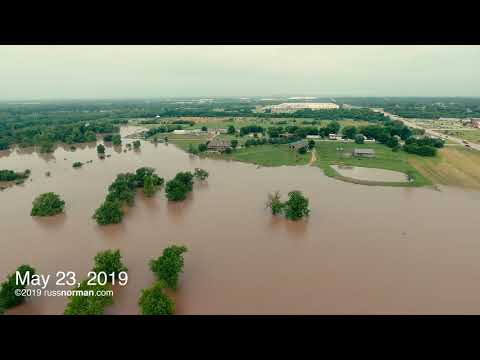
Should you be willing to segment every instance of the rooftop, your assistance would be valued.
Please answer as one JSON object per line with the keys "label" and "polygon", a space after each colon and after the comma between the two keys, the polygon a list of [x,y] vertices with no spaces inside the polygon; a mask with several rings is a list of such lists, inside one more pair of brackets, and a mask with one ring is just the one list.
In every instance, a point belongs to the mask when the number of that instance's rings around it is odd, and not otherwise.
{"label": "rooftop", "polygon": [[361,149],[355,148],[354,151],[355,154],[368,154],[373,155],[375,154],[375,150],[373,149]]}

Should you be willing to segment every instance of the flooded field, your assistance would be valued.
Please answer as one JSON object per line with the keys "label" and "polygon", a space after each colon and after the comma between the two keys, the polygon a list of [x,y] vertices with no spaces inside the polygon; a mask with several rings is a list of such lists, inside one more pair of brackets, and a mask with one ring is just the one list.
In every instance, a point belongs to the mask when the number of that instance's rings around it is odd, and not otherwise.
{"label": "flooded field", "polygon": [[[22,170],[32,169],[31,177],[24,184],[11,187],[0,193],[0,280],[23,263],[29,264],[44,274],[60,271],[73,271],[83,278],[92,267],[95,254],[104,249],[120,249],[130,274],[127,287],[114,289],[114,305],[107,308],[108,314],[137,314],[140,290],[152,285],[154,278],[148,267],[148,261],[159,256],[164,248],[172,244],[185,244],[189,250],[185,257],[185,272],[181,275],[180,288],[173,294],[179,314],[480,314],[480,251],[478,213],[480,201],[480,192],[469,192],[446,187],[439,191],[423,188],[373,187],[351,184],[326,177],[319,168],[310,166],[265,168],[243,163],[194,158],[172,145],[143,143],[140,151],[127,151],[106,147],[110,158],[98,160],[94,143],[72,152],[60,147],[51,155],[38,154],[30,149],[0,153],[0,169]],[[142,166],[156,167],[158,174],[168,180],[179,171],[202,167],[211,175],[205,184],[197,184],[187,202],[168,204],[163,190],[149,200],[139,193],[134,207],[130,208],[122,224],[105,227],[99,227],[91,217],[105,197],[108,186],[119,172],[133,171]],[[279,190],[285,197],[289,190],[302,190],[310,198],[311,212],[309,219],[296,223],[272,216],[264,207],[268,192]],[[38,194],[49,191],[57,192],[66,201],[65,214],[48,219],[30,218],[31,203]],[[68,300],[62,297],[32,298],[24,304],[7,312],[11,314],[62,314]],[[72,162],[94,160],[79,169],[72,168]],[[122,129],[123,136],[139,129]]]}
{"label": "flooded field", "polygon": [[406,174],[401,172],[381,169],[361,167],[349,166],[345,166],[331,165],[339,174],[346,177],[365,181],[386,182],[404,182],[408,181]]}

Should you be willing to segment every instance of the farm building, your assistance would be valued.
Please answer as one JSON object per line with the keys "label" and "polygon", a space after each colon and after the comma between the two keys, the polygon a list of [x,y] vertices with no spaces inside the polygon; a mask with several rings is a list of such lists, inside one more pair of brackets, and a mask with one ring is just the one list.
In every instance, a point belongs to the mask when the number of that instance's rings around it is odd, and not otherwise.
{"label": "farm building", "polygon": [[337,134],[329,134],[329,139],[332,140],[341,140],[342,138],[343,137]]}
{"label": "farm building", "polygon": [[223,140],[215,139],[208,143],[207,148],[210,151],[217,151],[222,152],[224,151],[231,146],[229,141],[225,140]]}
{"label": "farm building", "polygon": [[182,130],[175,130],[174,129],[173,134],[187,134],[187,130],[180,129]]}
{"label": "farm building", "polygon": [[297,150],[301,148],[307,147],[308,145],[306,141],[302,140],[295,142],[289,144],[289,148],[292,149]]}
{"label": "farm building", "polygon": [[375,150],[373,149],[361,149],[355,148],[353,151],[352,155],[356,157],[371,157],[369,158],[375,157]]}
{"label": "farm building", "polygon": [[322,137],[319,135],[307,135],[306,138],[309,139],[319,139]]}

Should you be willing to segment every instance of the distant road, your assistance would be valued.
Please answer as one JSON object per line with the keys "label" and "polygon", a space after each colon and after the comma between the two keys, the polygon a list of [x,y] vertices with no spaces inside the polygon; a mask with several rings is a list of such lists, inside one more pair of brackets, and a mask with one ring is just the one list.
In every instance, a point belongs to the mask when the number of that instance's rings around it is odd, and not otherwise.
{"label": "distant road", "polygon": [[[424,129],[426,134],[429,135],[444,138],[445,134],[439,132],[431,129],[427,129],[399,116],[386,112],[380,109],[370,109],[374,111],[382,113],[386,116],[388,116],[393,120],[399,120],[408,126],[412,128]],[[463,139],[449,135],[448,136],[448,140],[459,144],[465,146]],[[480,151],[480,144],[476,144],[469,141],[468,142],[471,148]]]}

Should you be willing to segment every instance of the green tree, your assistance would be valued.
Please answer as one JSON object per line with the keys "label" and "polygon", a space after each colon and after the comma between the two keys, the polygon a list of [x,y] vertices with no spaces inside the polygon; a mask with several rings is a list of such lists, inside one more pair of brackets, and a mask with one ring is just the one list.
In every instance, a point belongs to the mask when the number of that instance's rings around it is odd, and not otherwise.
{"label": "green tree", "polygon": [[208,129],[206,126],[202,126],[201,130],[205,132],[209,130]]}
{"label": "green tree", "polygon": [[311,151],[314,147],[315,149],[315,141],[313,140],[309,140],[308,145],[308,147]]}
{"label": "green tree", "polygon": [[121,136],[117,134],[118,135],[113,135],[112,137],[112,141],[113,145],[118,146],[122,144],[121,137]]}
{"label": "green tree", "polygon": [[35,269],[28,265],[23,265],[19,266],[14,274],[8,275],[6,280],[0,286],[0,308],[7,309],[11,308],[20,304],[24,302],[26,297],[21,295],[15,295],[16,290],[22,290],[26,288],[26,284],[17,283],[16,275],[17,271],[23,280],[26,276],[30,279],[35,273]]}
{"label": "green tree", "polygon": [[52,192],[48,192],[40,195],[33,201],[33,207],[31,211],[31,216],[52,216],[60,213],[64,210],[65,203],[60,197],[59,195]]}
{"label": "green tree", "polygon": [[[89,285],[86,280],[81,282],[79,287],[73,290],[74,294],[69,297],[70,302],[68,303],[64,313],[66,315],[100,315],[104,314],[104,311],[107,306],[113,304],[113,299],[112,295],[108,295],[104,292],[111,289],[111,284],[103,285],[93,284]],[[88,291],[92,291],[92,295],[86,295]]]}
{"label": "green tree", "polygon": [[233,125],[229,125],[227,131],[228,134],[232,134],[231,135],[236,133],[235,127]]}
{"label": "green tree", "polygon": [[329,134],[337,134],[340,129],[341,125],[336,121],[330,121],[332,122],[328,123],[325,129],[325,133],[328,135]]}
{"label": "green tree", "polygon": [[[92,270],[96,273],[105,272],[108,276],[110,282],[115,279],[117,279],[120,272],[127,272],[128,270],[122,262],[122,257],[119,250],[107,250],[97,253],[94,259],[95,266]],[[113,273],[113,278],[111,277]]]}
{"label": "green tree", "polygon": [[175,310],[175,305],[174,301],[169,298],[164,292],[165,282],[158,281],[150,288],[141,290],[141,295],[139,300],[139,304],[141,311],[142,315],[170,315],[174,314]]}
{"label": "green tree", "polygon": [[194,154],[198,154],[199,151],[197,147],[193,147],[195,146],[191,143],[190,142],[187,150],[188,153]]}
{"label": "green tree", "polygon": [[281,195],[279,191],[276,191],[272,194],[268,194],[268,199],[266,203],[266,208],[270,208],[272,212],[273,215],[276,215],[282,212],[284,205],[281,201]]}
{"label": "green tree", "polygon": [[305,216],[308,216],[310,211],[308,205],[309,207],[309,200],[305,197],[303,195],[300,191],[292,191],[288,194],[289,198],[285,203],[285,215],[288,219],[293,220],[298,220]]}
{"label": "green tree", "polygon": [[238,140],[234,139],[232,140],[231,141],[231,145],[232,149],[235,149],[238,145]]}
{"label": "green tree", "polygon": [[105,152],[105,146],[101,144],[100,143],[97,147],[97,153],[100,154],[104,154]]}
{"label": "green tree", "polygon": [[166,182],[165,191],[166,196],[168,200],[173,201],[180,201],[185,200],[189,192],[188,188],[185,184],[178,180],[174,179],[171,180]]}
{"label": "green tree", "polygon": [[141,147],[141,143],[140,140],[135,140],[133,143],[134,150],[135,149],[139,149]]}
{"label": "green tree", "polygon": [[162,255],[155,260],[150,260],[150,268],[155,275],[156,275],[158,280],[165,281],[166,286],[171,289],[177,289],[178,285],[178,281],[180,273],[183,272],[184,261],[183,254],[187,251],[187,247],[183,246],[172,245],[172,246],[165,248]]}
{"label": "green tree", "polygon": [[357,134],[357,128],[354,126],[347,126],[342,130],[343,134],[344,135],[348,137],[350,139],[354,139],[356,134]]}
{"label": "green tree", "polygon": [[357,134],[356,136],[355,134],[355,143],[359,144],[363,144],[364,142],[365,137],[361,134]]}
{"label": "green tree", "polygon": [[207,149],[207,145],[203,143],[198,145],[198,150],[201,152],[205,152]]}
{"label": "green tree", "polygon": [[154,178],[151,176],[147,176],[144,180],[144,185],[143,190],[144,194],[148,197],[150,197],[154,195],[157,189],[157,188],[154,182]]}
{"label": "green tree", "polygon": [[204,180],[209,176],[209,174],[206,170],[199,168],[195,168],[194,175],[194,177],[198,179],[203,181]]}
{"label": "green tree", "polygon": [[304,155],[302,154],[306,154],[307,150],[306,147],[302,147],[298,149],[298,153]]}
{"label": "green tree", "polygon": [[188,191],[192,191],[193,187],[193,180],[194,176],[191,172],[185,171],[187,172],[181,172],[177,173],[174,179],[179,181],[182,183],[187,187]]}
{"label": "green tree", "polygon": [[117,201],[105,201],[94,213],[93,217],[99,225],[117,224],[121,222],[123,218],[124,214],[121,204]]}
{"label": "green tree", "polygon": [[74,162],[72,166],[74,168],[78,168],[83,166],[84,164],[81,162]]}

